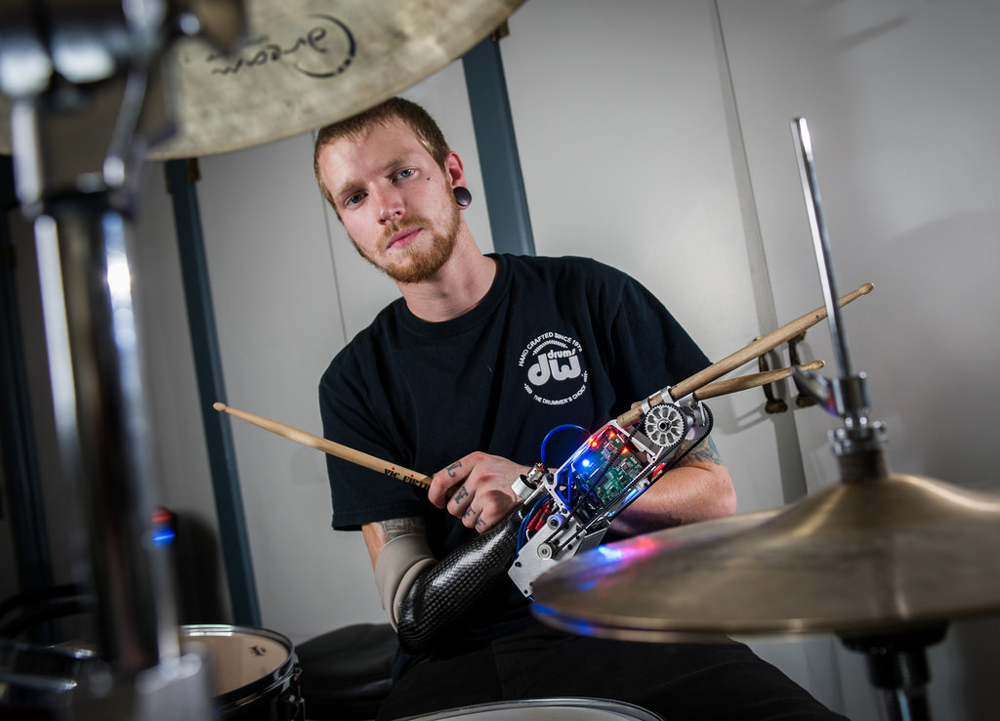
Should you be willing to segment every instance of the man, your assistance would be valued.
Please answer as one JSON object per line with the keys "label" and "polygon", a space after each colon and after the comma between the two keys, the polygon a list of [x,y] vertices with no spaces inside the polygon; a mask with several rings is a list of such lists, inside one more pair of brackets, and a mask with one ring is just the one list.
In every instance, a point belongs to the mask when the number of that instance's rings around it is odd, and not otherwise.
{"label": "man", "polygon": [[[433,120],[417,105],[395,98],[353,118],[320,130],[313,164],[319,184],[360,254],[395,280],[403,297],[389,306],[334,359],[320,382],[320,403],[326,437],[417,470],[437,469],[428,492],[328,457],[336,529],[362,529],[383,604],[404,645],[396,665],[397,682],[379,717],[393,718],[482,702],[534,697],[599,696],[639,704],[669,718],[835,718],[792,682],[739,645],[684,645],[624,643],[567,635],[539,625],[496,557],[502,557],[507,530],[523,510],[510,484],[536,462],[559,465],[541,444],[551,430],[571,425],[590,433],[640,399],[707,366],[707,358],[654,296],[624,274],[590,260],[482,255],[461,214],[470,199],[461,158],[449,148]],[[689,455],[634,502],[611,527],[616,533],[633,534],[734,513],[736,492],[710,441]],[[568,443],[570,450],[584,440],[584,433]]]}

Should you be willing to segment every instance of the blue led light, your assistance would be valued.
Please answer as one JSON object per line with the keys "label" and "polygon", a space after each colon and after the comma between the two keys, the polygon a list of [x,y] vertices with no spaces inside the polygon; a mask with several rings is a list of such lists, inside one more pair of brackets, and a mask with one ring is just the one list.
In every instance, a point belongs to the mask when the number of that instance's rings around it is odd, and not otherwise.
{"label": "blue led light", "polygon": [[619,562],[624,557],[624,553],[622,549],[618,547],[613,547],[606,545],[600,545],[595,549],[591,555],[601,565],[611,564]]}
{"label": "blue led light", "polygon": [[154,544],[159,545],[167,545],[173,542],[175,535],[173,531],[169,528],[162,528],[153,532],[152,539]]}
{"label": "blue led light", "polygon": [[579,619],[574,619],[560,614],[560,612],[552,608],[533,602],[533,611],[537,616],[544,617],[551,617],[557,619],[568,628],[581,635],[593,635],[595,630],[599,630],[599,627],[589,622]]}

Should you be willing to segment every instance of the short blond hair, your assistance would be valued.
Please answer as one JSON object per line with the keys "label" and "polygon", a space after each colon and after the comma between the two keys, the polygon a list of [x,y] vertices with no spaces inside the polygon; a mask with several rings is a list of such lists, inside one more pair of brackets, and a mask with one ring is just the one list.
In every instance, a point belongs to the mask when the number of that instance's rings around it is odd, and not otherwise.
{"label": "short blond hair", "polygon": [[314,149],[314,171],[320,190],[329,203],[336,209],[333,199],[320,174],[319,157],[322,150],[333,142],[345,138],[359,138],[375,125],[387,125],[398,119],[411,129],[418,140],[440,167],[444,168],[445,161],[450,149],[438,125],[423,107],[411,101],[398,97],[393,97],[369,109],[349,118],[329,124],[318,131]]}

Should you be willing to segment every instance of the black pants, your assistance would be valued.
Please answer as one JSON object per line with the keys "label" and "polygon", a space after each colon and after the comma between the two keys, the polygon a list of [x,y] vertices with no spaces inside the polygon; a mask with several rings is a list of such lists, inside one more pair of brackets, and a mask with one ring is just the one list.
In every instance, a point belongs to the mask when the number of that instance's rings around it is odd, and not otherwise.
{"label": "black pants", "polygon": [[761,659],[743,644],[664,644],[616,641],[571,635],[537,624],[531,628],[493,642],[490,647],[445,660],[421,662],[406,671],[382,706],[377,720],[384,721],[446,709],[490,702],[562,697],[610,699],[634,704],[662,716],[667,721],[806,721],[844,721],[844,717],[831,712],[780,671]]}

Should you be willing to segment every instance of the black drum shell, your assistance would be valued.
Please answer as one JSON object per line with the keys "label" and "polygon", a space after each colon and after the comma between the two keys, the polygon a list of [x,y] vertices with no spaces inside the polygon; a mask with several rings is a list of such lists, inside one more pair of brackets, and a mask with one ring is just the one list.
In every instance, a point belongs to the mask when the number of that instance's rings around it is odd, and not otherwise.
{"label": "black drum shell", "polygon": [[220,720],[239,719],[243,721],[291,721],[301,717],[301,702],[298,687],[299,670],[293,645],[288,638],[274,631],[254,627],[219,624],[201,624],[180,626],[181,649],[185,652],[204,651],[210,659],[210,684],[215,718]]}
{"label": "black drum shell", "polygon": [[[305,717],[299,686],[300,670],[293,645],[287,637],[268,629],[220,624],[203,624],[178,627],[182,653],[198,653],[206,659],[209,671],[208,681],[214,717],[222,721],[298,721]],[[72,707],[72,695],[78,684],[101,660],[94,643],[86,641],[72,641],[48,648],[9,642],[0,647],[0,679],[7,682],[7,691],[0,696],[0,708],[46,709],[54,713]]]}

